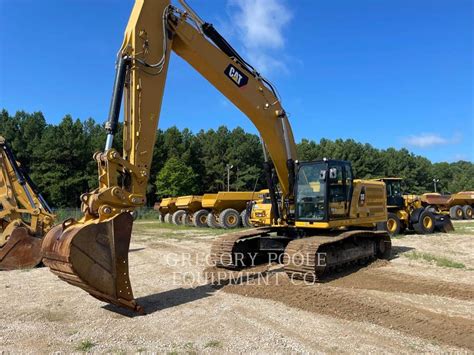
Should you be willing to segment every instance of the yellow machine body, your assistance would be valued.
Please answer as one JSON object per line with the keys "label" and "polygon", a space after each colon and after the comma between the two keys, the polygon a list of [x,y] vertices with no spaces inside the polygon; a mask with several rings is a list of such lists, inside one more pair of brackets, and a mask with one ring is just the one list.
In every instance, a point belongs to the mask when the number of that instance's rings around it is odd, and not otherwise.
{"label": "yellow machine body", "polygon": [[0,270],[5,270],[34,267],[41,262],[41,243],[45,233],[52,228],[55,218],[49,207],[27,175],[16,161],[12,152],[4,138],[0,137],[0,237]]}
{"label": "yellow machine body", "polygon": [[[246,254],[255,251],[265,257],[267,249],[284,251],[287,256],[303,251],[310,257],[303,263],[286,262],[285,271],[291,277],[318,280],[324,273],[355,262],[362,262],[390,255],[391,244],[387,232],[371,232],[365,228],[367,223],[385,220],[385,207],[379,185],[367,183],[366,188],[362,188],[364,182],[353,180],[350,163],[333,161],[309,162],[298,162],[293,134],[288,118],[274,87],[236,52],[230,45],[209,23],[205,23],[183,0],[179,1],[183,8],[172,6],[168,0],[136,0],[126,29],[122,46],[118,54],[116,75],[109,118],[106,124],[107,136],[104,152],[95,154],[94,158],[98,166],[99,188],[81,196],[84,217],[78,221],[71,220],[52,229],[47,235],[43,244],[44,263],[63,280],[80,287],[99,299],[138,311],[143,311],[134,299],[129,280],[127,251],[130,242],[132,223],[130,212],[144,203],[170,56],[172,51],[189,64],[249,118],[259,132],[263,143],[265,158],[265,174],[272,201],[273,215],[272,226],[249,230],[244,233],[229,233],[215,240],[211,249],[211,257],[217,267],[234,267],[237,251]],[[124,107],[123,154],[112,148],[123,95]],[[321,252],[328,253],[329,257],[324,267],[314,266],[314,256]],[[361,203],[359,217],[350,216],[352,200]],[[229,209],[224,209],[226,221],[233,225],[238,217]],[[320,184],[328,190],[312,191],[311,185]],[[376,195],[377,202],[368,198]],[[303,187],[306,195],[302,198]]]}
{"label": "yellow machine body", "polygon": [[373,179],[376,181],[384,182],[386,186],[387,202],[387,218],[386,223],[382,223],[378,225],[379,229],[387,230],[391,236],[402,233],[406,230],[414,230],[420,234],[429,234],[436,231],[451,232],[454,228],[449,217],[441,215],[436,211],[432,209],[427,209],[424,205],[421,197],[413,194],[402,194],[402,185],[403,179],[396,177],[387,177],[385,178]]}

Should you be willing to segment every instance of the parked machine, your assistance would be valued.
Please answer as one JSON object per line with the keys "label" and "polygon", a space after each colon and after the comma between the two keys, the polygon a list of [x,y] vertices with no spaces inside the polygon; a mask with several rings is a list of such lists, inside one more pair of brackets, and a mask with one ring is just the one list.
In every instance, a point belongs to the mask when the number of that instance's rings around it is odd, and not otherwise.
{"label": "parked machine", "polygon": [[434,212],[447,215],[456,220],[469,219],[474,219],[474,191],[463,191],[450,195],[442,195],[438,193],[426,193],[421,196],[421,201],[423,206]]}
{"label": "parked machine", "polygon": [[274,218],[272,212],[272,205],[269,190],[267,189],[261,191],[258,195],[256,200],[250,203],[247,209],[249,216],[249,223],[251,226],[258,227],[267,226],[271,225]]}
{"label": "parked machine", "polygon": [[176,198],[174,197],[171,197],[167,198],[163,198],[159,203],[155,203],[154,210],[159,212],[160,214],[160,222],[168,223],[172,223],[172,218],[173,214],[177,211],[176,202]]}
{"label": "parked machine", "polygon": [[176,199],[176,204],[177,210],[172,216],[171,220],[173,224],[178,225],[189,225],[187,226],[195,225],[199,226],[200,222],[202,222],[202,217],[195,214],[202,209],[202,202],[203,196],[190,195],[188,196],[181,196]]}
{"label": "parked machine", "polygon": [[222,228],[229,229],[239,227],[239,226],[250,227],[247,212],[247,204],[252,201],[257,197],[258,193],[250,191],[233,191],[229,192],[219,192],[216,194],[203,195],[203,206],[208,212],[206,221],[208,226],[212,228]]}
{"label": "parked machine", "polygon": [[[221,192],[209,194],[205,194],[202,196],[190,195],[164,199],[155,205],[155,210],[159,211],[161,215],[161,220],[178,225],[185,225],[199,227],[223,228],[228,229],[240,227],[250,227],[246,206],[250,202],[260,193],[257,192],[233,191],[231,192]],[[169,207],[174,206],[174,208]]]}
{"label": "parked machine", "polygon": [[402,194],[402,183],[403,179],[394,177],[392,178],[383,178],[374,180],[384,182],[386,186],[387,202],[388,213],[386,222],[380,222],[377,229],[387,230],[391,236],[403,233],[406,230],[413,230],[419,234],[430,234],[436,231],[445,232],[450,232],[454,229],[449,216],[440,214],[435,211],[425,208],[422,203],[421,196]]}
{"label": "parked machine", "polygon": [[[44,263],[63,280],[86,291],[96,298],[139,312],[144,312],[134,299],[128,271],[128,252],[133,221],[130,212],[145,203],[146,189],[171,50],[187,62],[223,94],[253,122],[262,137],[265,156],[265,170],[273,211],[272,225],[224,235],[213,241],[210,257],[218,268],[243,268],[277,253],[286,273],[292,278],[316,281],[331,271],[355,263],[365,263],[377,258],[389,258],[392,243],[387,232],[370,230],[365,226],[387,220],[385,185],[381,182],[354,179],[350,162],[332,160],[300,162],[296,158],[296,146],[289,121],[274,87],[237,53],[212,25],[205,22],[182,0],[183,10],[173,6],[166,0],[136,0],[118,56],[117,69],[109,120],[106,125],[107,139],[104,152],[95,155],[99,170],[99,188],[82,196],[84,216],[78,221],[70,220],[53,228],[47,235],[43,243]],[[118,121],[123,92],[125,96],[124,150],[122,156],[112,146]],[[324,262],[320,262],[319,255],[324,255]]]}
{"label": "parked machine", "polygon": [[41,247],[42,239],[48,230],[52,228],[55,218],[50,208],[27,174],[17,162],[11,149],[3,137],[0,137],[0,232],[0,270],[7,270],[34,267],[41,263]]}

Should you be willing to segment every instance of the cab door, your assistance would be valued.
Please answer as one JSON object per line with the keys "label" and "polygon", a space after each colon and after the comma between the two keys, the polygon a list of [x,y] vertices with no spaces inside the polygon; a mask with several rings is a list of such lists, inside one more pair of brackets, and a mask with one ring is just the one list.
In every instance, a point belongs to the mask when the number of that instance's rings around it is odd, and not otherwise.
{"label": "cab door", "polygon": [[345,218],[349,216],[351,196],[352,194],[352,172],[350,164],[342,162],[340,162],[330,164],[328,178],[328,207],[330,219],[338,219]]}

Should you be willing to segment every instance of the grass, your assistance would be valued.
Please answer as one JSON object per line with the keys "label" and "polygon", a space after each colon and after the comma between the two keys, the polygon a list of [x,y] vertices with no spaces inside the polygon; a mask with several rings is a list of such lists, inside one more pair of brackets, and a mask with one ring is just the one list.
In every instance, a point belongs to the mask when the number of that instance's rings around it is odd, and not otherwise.
{"label": "grass", "polygon": [[474,221],[464,222],[452,221],[455,229],[456,230],[452,233],[459,234],[470,234],[474,235]]}
{"label": "grass", "polygon": [[203,346],[206,348],[218,348],[222,347],[222,343],[220,341],[214,340],[212,340],[208,342]]}
{"label": "grass", "polygon": [[169,233],[162,233],[156,234],[156,237],[167,238],[176,238],[176,239],[193,237],[193,235],[185,234],[182,235],[178,232],[187,232],[191,231],[196,233],[194,235],[220,235],[228,233],[234,231],[241,231],[245,228],[227,229],[201,228],[197,228],[192,226],[186,226],[163,223],[157,221],[149,222],[142,222],[138,221],[134,223],[134,232],[140,233],[140,232],[144,233],[159,229],[162,230],[169,231]]}
{"label": "grass", "polygon": [[414,250],[413,252],[402,254],[406,257],[411,260],[423,260],[434,264],[439,267],[455,268],[460,269],[464,269],[467,267],[463,263],[457,262],[447,258],[443,257],[439,257],[429,253],[415,252]]}
{"label": "grass", "polygon": [[96,346],[96,344],[88,340],[83,340],[76,348],[77,351],[87,352],[91,350],[92,348]]}

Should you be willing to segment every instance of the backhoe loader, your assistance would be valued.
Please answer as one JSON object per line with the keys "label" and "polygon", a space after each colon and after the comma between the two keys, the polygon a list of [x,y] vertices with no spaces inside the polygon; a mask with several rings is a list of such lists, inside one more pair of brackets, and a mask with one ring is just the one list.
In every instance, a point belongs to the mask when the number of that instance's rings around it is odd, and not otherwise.
{"label": "backhoe loader", "polygon": [[17,162],[12,151],[4,138],[0,136],[0,163],[1,167],[0,176],[0,228],[1,233],[0,240],[0,270],[7,270],[34,267],[41,263],[41,245],[43,236],[52,228],[55,218],[50,208],[29,177]]}
{"label": "backhoe loader", "polygon": [[[241,57],[211,24],[205,22],[182,0],[182,9],[171,5],[168,0],[136,0],[125,33],[123,44],[118,54],[115,80],[109,117],[106,124],[107,136],[104,152],[93,155],[99,169],[99,188],[81,196],[83,216],[80,220],[68,220],[50,230],[43,243],[44,263],[63,280],[85,290],[98,299],[139,312],[145,312],[134,298],[129,277],[128,253],[133,221],[130,212],[145,203],[146,189],[171,50],[185,60],[250,119],[261,135],[265,158],[264,170],[274,213],[271,226],[230,233],[216,239],[211,247],[211,258],[218,268],[242,268],[250,266],[251,262],[278,253],[290,278],[316,281],[332,270],[354,263],[364,263],[377,258],[389,258],[392,243],[387,232],[370,230],[365,227],[387,219],[385,186],[381,182],[354,180],[350,162],[329,160],[299,163],[296,158],[296,146],[290,124],[274,86]],[[120,112],[122,97],[124,102],[123,155],[112,148]],[[322,254],[325,262],[319,262]]]}

